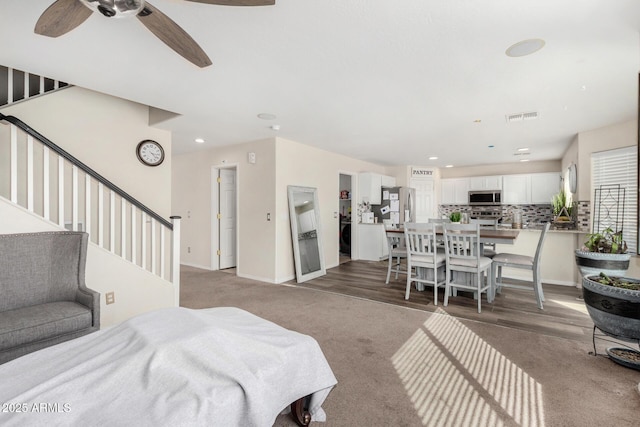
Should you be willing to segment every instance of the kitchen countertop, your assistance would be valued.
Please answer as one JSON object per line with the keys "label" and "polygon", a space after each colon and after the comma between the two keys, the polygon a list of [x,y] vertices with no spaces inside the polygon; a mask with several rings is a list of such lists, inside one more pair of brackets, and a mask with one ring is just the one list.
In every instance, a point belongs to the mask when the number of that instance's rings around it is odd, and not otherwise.
{"label": "kitchen countertop", "polygon": [[[557,227],[552,225],[549,230],[549,232],[565,233],[570,234],[588,234],[588,231],[583,231],[576,229],[570,229],[561,227]],[[543,223],[538,223],[532,224],[525,225],[519,230],[524,231],[541,231],[543,227]],[[511,224],[500,224],[497,229],[512,229]]]}
{"label": "kitchen countertop", "polygon": [[[576,229],[571,229],[556,227],[552,225],[548,231],[554,233],[579,234],[587,234],[590,232]],[[525,232],[530,231],[541,231],[543,227],[543,223],[537,223],[533,224],[524,225],[523,228],[517,230]],[[509,230],[513,229],[510,224],[498,224],[498,230]],[[376,226],[383,226],[386,224],[378,223],[362,223],[362,222],[357,225]]]}

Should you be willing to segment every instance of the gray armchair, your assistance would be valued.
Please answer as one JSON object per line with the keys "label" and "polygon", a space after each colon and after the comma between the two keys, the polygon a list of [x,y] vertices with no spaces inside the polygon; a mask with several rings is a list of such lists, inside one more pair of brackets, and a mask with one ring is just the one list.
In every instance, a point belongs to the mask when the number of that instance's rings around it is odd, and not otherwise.
{"label": "gray armchair", "polygon": [[0,364],[25,354],[99,330],[100,320],[100,294],[85,286],[85,269],[88,239],[88,233],[65,231],[0,235]]}

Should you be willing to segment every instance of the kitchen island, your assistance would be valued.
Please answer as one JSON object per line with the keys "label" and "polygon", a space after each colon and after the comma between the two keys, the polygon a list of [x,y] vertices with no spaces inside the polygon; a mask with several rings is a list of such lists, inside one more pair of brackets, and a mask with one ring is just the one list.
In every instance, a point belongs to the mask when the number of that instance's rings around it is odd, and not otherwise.
{"label": "kitchen island", "polygon": [[[582,246],[585,232],[580,230],[556,228],[552,226],[547,234],[543,248],[540,262],[542,279],[543,283],[572,286],[579,286],[581,277],[575,263],[575,250]],[[540,236],[542,225],[535,224],[519,229],[520,233],[513,245],[496,245],[496,253],[505,252],[531,256],[534,256]],[[521,270],[504,268],[502,276],[531,281],[531,274]],[[511,226],[500,226],[499,229],[511,229]]]}
{"label": "kitchen island", "polygon": [[378,223],[359,223],[357,236],[358,246],[358,259],[373,261],[380,261],[388,258],[388,242],[387,244],[385,225]]}

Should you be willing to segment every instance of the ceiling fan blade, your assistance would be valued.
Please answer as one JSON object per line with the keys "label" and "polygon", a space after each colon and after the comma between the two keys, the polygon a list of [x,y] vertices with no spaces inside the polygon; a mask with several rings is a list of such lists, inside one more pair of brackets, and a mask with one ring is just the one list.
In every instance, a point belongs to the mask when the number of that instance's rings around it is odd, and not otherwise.
{"label": "ceiling fan blade", "polygon": [[72,30],[84,22],[93,12],[77,0],[57,0],[44,11],[36,23],[34,30],[36,34],[52,37],[58,37]]}
{"label": "ceiling fan blade", "polygon": [[257,6],[274,5],[276,0],[187,0],[187,1],[203,3],[216,5],[239,6]]}
{"label": "ceiling fan blade", "polygon": [[198,44],[176,23],[149,3],[145,1],[145,7],[137,16],[140,21],[155,35],[169,47],[189,61],[200,67],[205,67],[212,64],[211,60]]}

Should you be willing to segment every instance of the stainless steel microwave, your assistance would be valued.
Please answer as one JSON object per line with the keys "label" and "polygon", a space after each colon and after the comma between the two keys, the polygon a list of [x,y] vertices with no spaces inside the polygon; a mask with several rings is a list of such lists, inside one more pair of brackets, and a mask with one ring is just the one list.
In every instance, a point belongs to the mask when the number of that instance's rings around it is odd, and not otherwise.
{"label": "stainless steel microwave", "polygon": [[469,201],[469,205],[500,205],[502,200],[502,194],[501,190],[483,190],[481,191],[469,191],[468,195]]}

